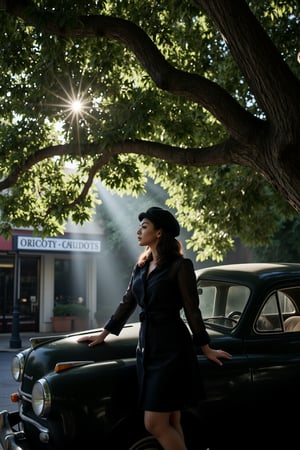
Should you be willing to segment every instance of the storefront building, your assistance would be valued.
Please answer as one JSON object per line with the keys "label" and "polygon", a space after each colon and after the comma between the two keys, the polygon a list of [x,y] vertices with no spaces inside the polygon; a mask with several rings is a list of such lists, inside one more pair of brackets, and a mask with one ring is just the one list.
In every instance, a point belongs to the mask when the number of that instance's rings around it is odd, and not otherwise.
{"label": "storefront building", "polygon": [[33,236],[30,230],[14,230],[9,240],[0,237],[0,333],[12,332],[13,322],[18,318],[18,331],[47,332],[52,332],[52,325],[53,309],[55,304],[79,303],[85,305],[89,310],[88,327],[95,326],[94,315],[97,305],[97,262],[101,248],[100,234],[71,233],[67,231],[63,236],[48,238]]}

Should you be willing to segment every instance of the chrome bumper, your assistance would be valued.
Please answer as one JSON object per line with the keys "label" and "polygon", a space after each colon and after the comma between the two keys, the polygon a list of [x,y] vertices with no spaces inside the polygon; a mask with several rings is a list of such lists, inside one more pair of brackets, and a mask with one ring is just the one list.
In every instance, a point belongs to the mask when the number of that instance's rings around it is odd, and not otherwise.
{"label": "chrome bumper", "polygon": [[12,427],[20,423],[20,418],[18,412],[14,412],[10,413],[6,410],[0,411],[0,444],[4,450],[27,450],[28,448],[26,444],[25,436],[23,431],[14,431]]}

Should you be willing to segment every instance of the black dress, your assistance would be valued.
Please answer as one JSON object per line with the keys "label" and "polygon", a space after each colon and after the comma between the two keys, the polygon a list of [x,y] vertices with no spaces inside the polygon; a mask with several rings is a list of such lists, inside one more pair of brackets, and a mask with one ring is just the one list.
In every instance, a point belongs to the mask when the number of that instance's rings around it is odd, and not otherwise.
{"label": "black dress", "polygon": [[[137,369],[139,384],[139,397],[141,409],[162,412],[179,410],[192,405],[203,395],[203,387],[195,350],[195,345],[199,346],[209,343],[209,337],[206,331],[199,308],[199,301],[194,270],[192,261],[180,256],[176,260],[156,267],[147,277],[149,262],[142,267],[136,266],[133,272],[129,285],[121,303],[112,317],[105,325],[106,329],[117,336],[138,304],[141,308],[140,318],[141,324],[137,349]],[[192,335],[180,316],[180,311],[183,307]]]}

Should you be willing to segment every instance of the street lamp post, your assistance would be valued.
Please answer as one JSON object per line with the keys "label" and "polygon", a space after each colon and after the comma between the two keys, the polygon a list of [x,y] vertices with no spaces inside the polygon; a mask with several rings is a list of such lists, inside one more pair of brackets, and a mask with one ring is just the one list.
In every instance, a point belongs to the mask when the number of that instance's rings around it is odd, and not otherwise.
{"label": "street lamp post", "polygon": [[14,286],[13,293],[14,297],[13,302],[12,325],[12,332],[10,342],[10,348],[20,348],[22,344],[19,333],[19,314],[20,308],[19,310],[20,288],[20,274],[19,255],[16,250],[14,260]]}

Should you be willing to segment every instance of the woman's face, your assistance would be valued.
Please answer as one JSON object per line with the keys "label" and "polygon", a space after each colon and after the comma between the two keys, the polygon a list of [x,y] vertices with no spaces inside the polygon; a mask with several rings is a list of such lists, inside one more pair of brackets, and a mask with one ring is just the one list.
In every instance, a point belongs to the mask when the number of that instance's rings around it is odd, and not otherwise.
{"label": "woman's face", "polygon": [[161,229],[156,229],[153,223],[149,219],[145,218],[141,221],[141,222],[139,227],[137,231],[137,235],[140,247],[141,246],[151,246],[156,245],[157,242],[161,235]]}

